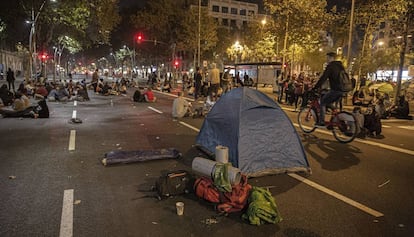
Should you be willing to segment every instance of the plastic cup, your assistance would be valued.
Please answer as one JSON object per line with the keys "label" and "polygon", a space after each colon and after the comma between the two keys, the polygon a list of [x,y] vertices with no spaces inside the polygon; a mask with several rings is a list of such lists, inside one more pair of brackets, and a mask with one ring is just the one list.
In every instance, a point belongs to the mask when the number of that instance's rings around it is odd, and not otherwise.
{"label": "plastic cup", "polygon": [[182,202],[177,202],[176,205],[177,216],[178,214],[179,216],[183,215],[184,211],[184,203]]}

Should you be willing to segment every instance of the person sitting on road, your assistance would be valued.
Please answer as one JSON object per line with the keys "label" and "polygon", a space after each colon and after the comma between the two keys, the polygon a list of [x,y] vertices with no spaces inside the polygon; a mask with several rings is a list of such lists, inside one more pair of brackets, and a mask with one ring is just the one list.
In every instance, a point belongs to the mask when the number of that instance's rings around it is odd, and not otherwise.
{"label": "person sitting on road", "polygon": [[174,98],[172,109],[172,115],[174,119],[190,116],[192,115],[192,109],[191,111],[192,106],[191,103],[186,100],[183,96],[183,92],[178,92],[178,96],[175,100]]}
{"label": "person sitting on road", "polygon": [[0,98],[2,101],[4,106],[8,106],[12,104],[13,103],[14,95],[9,89],[8,89],[6,84],[3,84],[0,88]]}
{"label": "person sitting on road", "polygon": [[120,83],[122,84],[119,86],[119,93],[124,95],[127,94],[127,82],[125,81]]}
{"label": "person sitting on road", "polygon": [[165,79],[162,88],[161,86],[161,90],[162,92],[167,91],[169,93],[171,92],[171,88],[172,88],[171,84],[169,80]]}
{"label": "person sitting on road", "polygon": [[149,87],[150,88],[146,88],[145,92],[143,94],[146,102],[151,102],[151,103],[156,101],[157,98],[154,95],[151,88]]}
{"label": "person sitting on road", "polygon": [[390,111],[390,115],[395,117],[399,119],[409,119],[409,103],[405,100],[405,96],[403,95],[401,96],[400,96],[398,101],[398,105],[396,106],[391,107]]}
{"label": "person sitting on road", "polygon": [[55,89],[51,89],[53,90],[49,93],[48,98],[49,101],[54,101],[67,102],[70,97],[68,92],[65,87],[60,86],[56,86]]}
{"label": "person sitting on road", "polygon": [[36,87],[34,97],[36,99],[42,99],[47,98],[47,97],[49,93],[44,85],[43,85],[39,83],[39,84],[36,85]]}

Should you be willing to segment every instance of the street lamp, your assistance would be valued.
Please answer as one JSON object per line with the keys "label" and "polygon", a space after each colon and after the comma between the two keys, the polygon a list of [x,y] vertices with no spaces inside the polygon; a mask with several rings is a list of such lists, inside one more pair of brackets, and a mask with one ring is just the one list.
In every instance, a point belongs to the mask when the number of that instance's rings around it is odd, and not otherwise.
{"label": "street lamp", "polygon": [[132,71],[134,67],[134,61],[133,56],[130,49],[125,45],[122,47],[127,50],[130,57],[131,63],[131,67],[130,71],[131,79],[132,81]]}
{"label": "street lamp", "polygon": [[[35,14],[34,7],[32,4],[31,15],[31,20],[25,22],[31,24],[31,28],[29,38],[29,51],[31,55],[30,65],[31,75],[32,78],[33,74],[33,67],[36,71],[36,58],[37,54],[36,49],[36,37],[35,35],[36,23],[41,12],[47,0],[44,0],[39,9],[37,13],[38,14]],[[52,2],[56,2],[56,0],[49,0]]]}
{"label": "street lamp", "polygon": [[235,64],[239,63],[238,62],[238,56],[241,52],[242,54],[243,48],[242,44],[241,46],[239,42],[240,41],[236,41],[234,45],[233,46],[233,47],[235,51],[236,56],[235,59]]}

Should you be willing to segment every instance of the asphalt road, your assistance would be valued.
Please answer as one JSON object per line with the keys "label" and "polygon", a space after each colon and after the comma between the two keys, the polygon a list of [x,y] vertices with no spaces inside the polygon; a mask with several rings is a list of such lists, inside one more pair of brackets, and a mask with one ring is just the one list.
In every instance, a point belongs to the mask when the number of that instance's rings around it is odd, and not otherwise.
{"label": "asphalt road", "polygon": [[[171,116],[172,96],[157,93],[158,101],[154,103],[134,103],[131,99],[133,92],[132,88],[127,96],[117,96],[105,97],[91,94],[90,102],[49,103],[51,119],[0,119],[0,197],[0,236],[92,236],[304,236],[414,236],[414,171],[414,159],[413,121],[391,121],[383,122],[384,139],[374,139],[356,140],[349,144],[339,144],[330,133],[318,132],[306,136],[299,132],[312,169],[310,177],[283,174],[249,179],[249,183],[256,186],[270,186],[283,218],[281,223],[274,225],[252,226],[242,220],[237,213],[226,217],[217,215],[212,206],[190,194],[159,201],[150,190],[161,173],[169,170],[184,169],[191,170],[192,158],[203,155],[193,147],[197,131],[185,125],[190,125],[196,129],[201,127],[203,120],[190,118],[174,121]],[[183,158],[176,160],[163,160],[105,167],[100,163],[105,153],[114,150],[129,150],[163,148],[174,147],[183,153]],[[184,216],[176,216],[174,204],[182,200],[185,204]],[[74,114],[84,122],[74,125],[68,122]],[[297,114],[286,108],[286,112],[295,125]],[[217,217],[218,223],[209,225],[204,222],[211,217]]]}

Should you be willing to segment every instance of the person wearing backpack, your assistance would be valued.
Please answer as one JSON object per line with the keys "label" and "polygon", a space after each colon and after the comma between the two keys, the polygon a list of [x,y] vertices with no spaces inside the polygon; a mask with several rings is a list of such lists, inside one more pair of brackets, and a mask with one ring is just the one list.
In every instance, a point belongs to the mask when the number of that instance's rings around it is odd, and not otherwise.
{"label": "person wearing backpack", "polygon": [[329,80],[330,90],[321,98],[320,105],[321,106],[319,120],[316,124],[316,126],[323,127],[325,126],[325,122],[326,106],[341,99],[344,93],[341,87],[340,76],[341,72],[345,70],[343,65],[341,61],[336,60],[336,53],[330,51],[327,55],[327,61],[328,63],[322,75],[319,79],[314,88],[315,91],[322,86],[325,82],[325,81]]}

